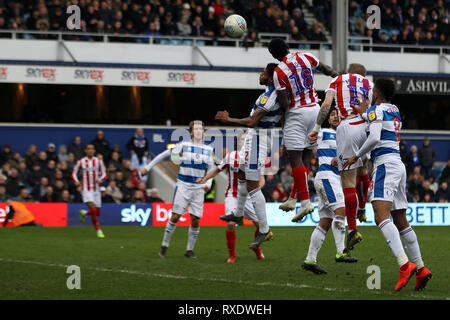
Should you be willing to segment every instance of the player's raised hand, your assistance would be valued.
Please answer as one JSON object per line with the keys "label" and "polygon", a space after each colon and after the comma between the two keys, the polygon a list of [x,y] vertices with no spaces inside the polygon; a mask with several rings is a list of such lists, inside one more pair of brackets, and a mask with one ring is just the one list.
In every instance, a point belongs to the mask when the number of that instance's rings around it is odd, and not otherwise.
{"label": "player's raised hand", "polygon": [[223,111],[218,111],[215,117],[215,121],[216,120],[223,122],[227,122],[229,119],[229,113],[225,110]]}
{"label": "player's raised hand", "polygon": [[338,165],[338,161],[336,157],[334,157],[331,161],[331,165],[333,166],[337,166]]}
{"label": "player's raised hand", "polygon": [[311,144],[313,144],[317,142],[318,136],[318,132],[314,131],[312,131],[308,136],[308,142]]}
{"label": "player's raised hand", "polygon": [[343,169],[344,171],[347,167],[348,168],[358,160],[358,157],[355,155],[354,155],[349,158],[344,158]]}
{"label": "player's raised hand", "polygon": [[196,182],[199,184],[202,184],[206,182],[204,179],[205,178],[197,178]]}
{"label": "player's raised hand", "polygon": [[369,106],[368,105],[368,98],[367,100],[365,96],[363,96],[362,101],[357,98],[356,99],[358,103],[358,105],[350,104],[351,107],[357,110],[358,113],[362,115],[362,114],[366,113]]}
{"label": "player's raised hand", "polygon": [[142,168],[140,172],[141,176],[143,177],[148,173],[147,169],[143,168]]}

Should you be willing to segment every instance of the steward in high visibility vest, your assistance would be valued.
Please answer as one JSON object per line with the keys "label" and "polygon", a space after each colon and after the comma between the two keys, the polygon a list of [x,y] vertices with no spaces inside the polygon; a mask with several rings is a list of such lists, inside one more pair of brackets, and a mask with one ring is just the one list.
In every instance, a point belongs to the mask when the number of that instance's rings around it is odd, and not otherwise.
{"label": "steward in high visibility vest", "polygon": [[6,226],[7,222],[11,221],[13,227],[22,226],[38,226],[34,221],[34,217],[30,211],[28,210],[24,204],[16,201],[7,200],[7,211],[8,213],[3,225]]}

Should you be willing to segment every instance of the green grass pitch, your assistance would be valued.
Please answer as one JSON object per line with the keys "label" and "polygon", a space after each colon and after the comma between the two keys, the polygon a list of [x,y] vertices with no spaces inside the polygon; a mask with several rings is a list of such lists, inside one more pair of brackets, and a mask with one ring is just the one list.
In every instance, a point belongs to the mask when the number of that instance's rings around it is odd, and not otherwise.
{"label": "green grass pitch", "polygon": [[[233,264],[224,263],[227,257],[224,227],[202,227],[195,249],[198,259],[189,259],[183,256],[187,241],[187,227],[177,227],[165,260],[157,256],[164,231],[163,227],[103,227],[106,239],[97,239],[93,227],[80,227],[48,228],[0,228],[0,277],[1,299],[144,299],[157,300],[200,299],[204,300],[241,299],[250,300],[267,299],[271,300],[340,299],[450,299],[450,279],[448,275],[449,227],[415,227],[426,266],[433,272],[433,278],[423,292],[414,291],[415,278],[400,292],[393,291],[399,274],[396,262],[378,229],[374,227],[360,227],[364,240],[355,249],[352,254],[360,259],[357,264],[339,264],[334,261],[335,248],[331,229],[318,256],[319,263],[328,271],[328,275],[316,275],[302,270],[300,266],[307,253],[312,227],[274,227],[275,240],[261,245],[267,260],[257,261],[253,252],[247,248],[253,237],[254,227],[239,227],[236,233],[237,262]],[[378,265],[381,270],[381,290],[369,290],[366,285],[368,265]],[[81,271],[81,290],[69,290],[65,284],[69,275],[66,271],[68,265],[78,265]]]}

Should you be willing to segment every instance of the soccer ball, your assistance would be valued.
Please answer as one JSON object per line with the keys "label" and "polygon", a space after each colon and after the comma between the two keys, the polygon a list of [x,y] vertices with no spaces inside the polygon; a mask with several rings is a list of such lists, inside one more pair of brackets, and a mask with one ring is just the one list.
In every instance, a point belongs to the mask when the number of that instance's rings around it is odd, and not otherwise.
{"label": "soccer ball", "polygon": [[234,15],[231,15],[226,19],[224,24],[224,28],[226,32],[230,37],[237,38],[241,37],[247,29],[247,27],[246,20],[241,16],[236,14],[232,14]]}

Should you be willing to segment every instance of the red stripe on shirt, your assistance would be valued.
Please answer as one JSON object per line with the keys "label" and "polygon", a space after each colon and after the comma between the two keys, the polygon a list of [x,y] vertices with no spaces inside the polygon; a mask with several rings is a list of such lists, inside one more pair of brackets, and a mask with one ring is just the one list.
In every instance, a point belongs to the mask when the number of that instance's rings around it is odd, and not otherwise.
{"label": "red stripe on shirt", "polygon": [[93,191],[97,191],[97,185],[96,181],[97,175],[96,161],[94,158],[92,161],[92,166],[94,170],[93,171]]}
{"label": "red stripe on shirt", "polygon": [[341,115],[341,119],[343,119],[347,117],[348,115],[344,105],[343,94],[343,90],[342,77],[340,74],[336,80],[336,86],[337,104]]}

